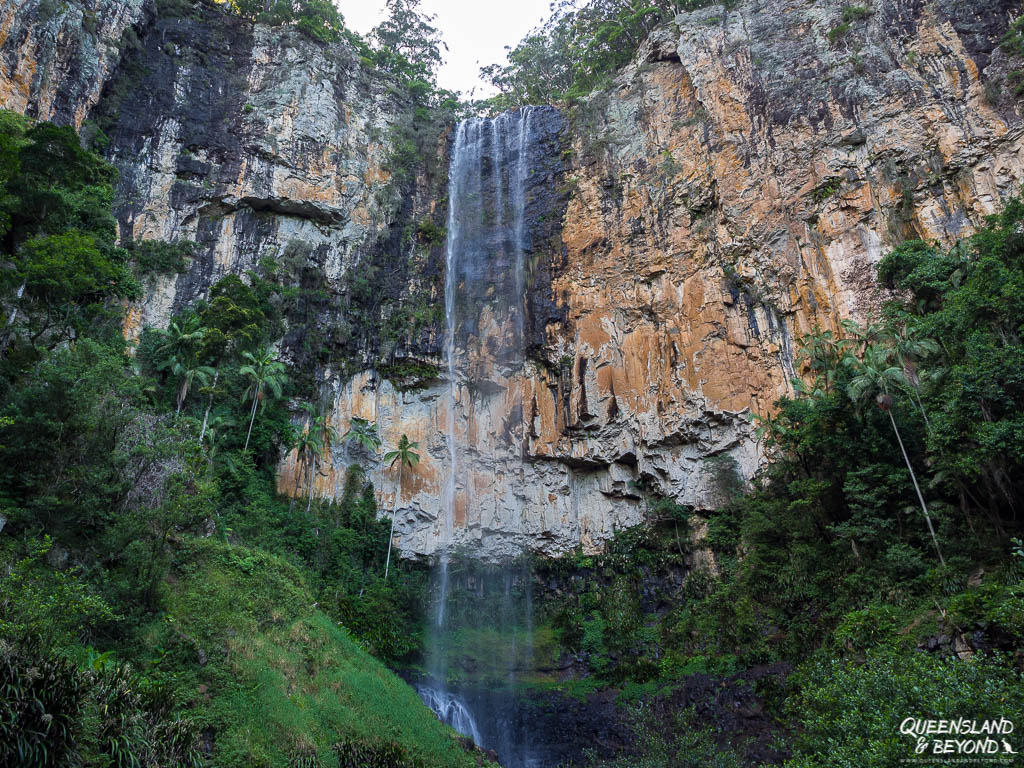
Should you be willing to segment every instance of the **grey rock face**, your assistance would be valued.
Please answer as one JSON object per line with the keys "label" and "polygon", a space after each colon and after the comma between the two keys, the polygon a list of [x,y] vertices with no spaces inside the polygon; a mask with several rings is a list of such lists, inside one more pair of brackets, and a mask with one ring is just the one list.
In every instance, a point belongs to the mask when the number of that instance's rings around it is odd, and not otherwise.
{"label": "grey rock face", "polygon": [[100,97],[101,90],[120,60],[122,47],[131,45],[135,40],[132,26],[143,22],[145,0],[79,0],[75,2],[57,2],[53,0],[9,0],[0,7],[0,105],[38,119],[79,126]]}
{"label": "grey rock face", "polygon": [[164,325],[170,313],[202,296],[221,275],[254,269],[262,258],[281,260],[287,251],[300,249],[307,262],[312,262],[335,284],[364,250],[385,234],[395,214],[395,200],[381,193],[391,176],[385,169],[389,128],[402,106],[360,72],[353,52],[344,46],[326,47],[313,44],[294,31],[253,26],[214,11],[206,11],[206,17],[158,18],[142,38],[142,48],[124,62],[119,79],[98,109],[100,122],[109,126],[111,160],[122,170],[119,216],[123,238],[195,239],[201,250],[186,276],[153,282],[137,324]]}
{"label": "grey rock face", "polygon": [[[538,125],[539,173],[525,202],[530,231],[523,364],[492,367],[491,387],[461,387],[456,425],[475,466],[454,509],[457,540],[498,558],[522,543],[551,554],[598,547],[617,530],[644,518],[640,486],[708,511],[719,502],[723,483],[749,478],[763,460],[746,416],[766,412],[790,389],[797,339],[815,326],[836,329],[843,318],[866,318],[884,298],[874,280],[874,265],[891,246],[908,236],[943,242],[966,236],[1024,182],[1024,125],[1007,74],[1024,66],[997,46],[1010,21],[1022,12],[1020,0],[870,0],[865,16],[844,20],[840,0],[750,0],[678,16],[675,26],[656,33],[611,86],[568,114],[567,143],[555,118]],[[28,0],[0,7],[0,104],[35,116],[80,125],[88,118],[108,132],[110,157],[122,171],[118,213],[123,238],[196,239],[201,248],[186,275],[154,278],[125,328],[130,337],[205,294],[220,276],[248,271],[262,259],[298,260],[322,273],[328,289],[343,298],[353,265],[385,258],[394,296],[416,297],[424,311],[442,303],[443,263],[438,244],[412,246],[403,234],[423,219],[443,223],[446,203],[422,177],[397,185],[388,170],[393,130],[409,106],[362,70],[346,45],[320,46],[291,31],[251,26],[203,4],[176,16],[139,0]],[[397,355],[441,365],[443,329],[435,318],[385,342],[371,329],[350,329],[352,360],[315,374],[334,400],[332,421],[343,432],[354,415],[376,421],[389,445],[405,434],[420,443],[425,458],[397,492],[388,469],[339,445],[314,486],[318,495],[340,494],[347,461],[368,463],[384,509],[397,509],[400,548],[407,556],[436,552],[445,478],[448,381],[404,392],[373,370]],[[278,488],[291,494],[297,469],[294,454],[282,462]],[[478,339],[503,332],[495,318],[475,317]],[[295,326],[285,341],[286,354],[303,343]]]}

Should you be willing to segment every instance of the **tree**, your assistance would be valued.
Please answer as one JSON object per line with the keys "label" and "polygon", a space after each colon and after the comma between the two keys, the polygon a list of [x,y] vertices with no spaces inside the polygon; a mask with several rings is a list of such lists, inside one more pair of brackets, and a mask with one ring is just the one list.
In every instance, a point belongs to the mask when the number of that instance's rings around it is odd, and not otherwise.
{"label": "tree", "polygon": [[396,488],[396,507],[393,511],[388,546],[385,573],[385,580],[387,579],[391,550],[394,534],[395,520],[397,516],[397,503],[400,499],[402,480],[402,472],[405,467],[412,468],[419,463],[419,455],[414,451],[419,447],[417,442],[410,442],[407,436],[403,434],[394,450],[387,452],[384,456],[384,461],[389,463],[389,467],[393,467],[398,463],[398,478]]}
{"label": "tree", "polygon": [[[307,514],[310,509],[312,497],[313,483],[317,458],[322,455],[324,448],[323,443],[316,431],[313,424],[307,424],[307,429],[298,436],[296,448],[296,469],[300,463],[305,462],[307,466],[308,481],[307,502]],[[298,485],[298,474],[297,472],[296,489]]]}
{"label": "tree", "polygon": [[[199,350],[207,332],[200,324],[197,316],[190,314],[180,321],[172,320],[167,329],[157,331],[162,340],[153,352],[157,360],[156,370],[168,370],[171,376],[178,381],[176,400],[176,415],[180,414],[182,406],[194,382],[198,381],[204,387],[217,373],[212,367],[199,363]],[[204,415],[204,433],[207,419]]]}
{"label": "tree", "polygon": [[435,81],[435,71],[443,63],[442,50],[448,50],[437,28],[433,26],[434,17],[420,11],[420,0],[387,0],[388,18],[371,31],[371,40],[378,46],[372,57],[378,70],[386,72],[407,83],[421,82],[432,85]]}
{"label": "tree", "polygon": [[166,329],[161,329],[156,331],[161,340],[153,351],[159,366],[166,361],[186,357],[195,356],[206,335],[206,331],[201,325],[198,317],[193,314],[189,314],[180,320],[171,320]]}
{"label": "tree", "polygon": [[224,444],[227,432],[237,426],[237,420],[231,416],[229,409],[225,406],[220,406],[211,413],[205,433],[205,440],[208,445],[208,456],[211,466],[219,456]]}
{"label": "tree", "polygon": [[905,317],[902,322],[889,329],[885,335],[885,339],[903,370],[905,378],[915,399],[915,403],[925,423],[926,428],[930,433],[931,427],[926,410],[921,398],[920,388],[919,361],[926,356],[936,354],[939,350],[939,345],[932,339],[923,338],[917,329]]}
{"label": "tree", "polygon": [[351,421],[349,429],[345,435],[345,439],[358,445],[368,452],[373,453],[381,446],[382,442],[376,424],[371,424],[368,420],[357,417],[353,417]]}
{"label": "tree", "polygon": [[532,31],[512,49],[508,49],[508,65],[491,65],[482,69],[483,76],[502,92],[492,103],[499,108],[517,107],[530,104],[578,100],[605,84],[617,70],[630,61],[641,44],[658,25],[671,20],[680,10],[711,4],[715,0],[693,0],[681,3],[675,0],[592,0],[583,4],[573,0],[556,0],[552,5],[552,14],[542,27]]}
{"label": "tree", "polygon": [[275,398],[280,398],[287,379],[285,364],[276,358],[268,348],[262,348],[254,354],[247,351],[242,352],[242,357],[249,362],[238,369],[241,375],[248,378],[249,384],[243,394],[242,401],[253,400],[248,431],[243,451],[247,450],[257,410],[257,406],[261,404],[268,388]]}
{"label": "tree", "polygon": [[307,414],[306,430],[299,438],[298,446],[297,463],[303,455],[310,462],[309,475],[309,484],[307,498],[307,514],[310,510],[313,492],[313,478],[315,474],[317,460],[323,457],[330,444],[337,436],[336,430],[329,423],[325,415],[319,412],[313,404],[305,403],[301,406]]}
{"label": "tree", "polygon": [[273,26],[295,25],[299,30],[313,39],[323,43],[337,40],[345,31],[342,15],[331,0],[228,0],[228,4],[236,13],[245,18]]}
{"label": "tree", "polygon": [[61,341],[78,336],[92,318],[101,314],[104,301],[111,297],[138,297],[138,288],[116,250],[104,249],[92,234],[73,229],[61,233],[33,236],[19,246],[15,260],[14,275],[18,284],[4,340],[4,350],[9,340],[22,303],[27,301],[38,311],[26,313],[32,344],[45,337],[51,339],[50,347]]}
{"label": "tree", "polygon": [[[821,390],[825,395],[830,393],[844,348],[844,340],[837,338],[833,331],[815,328],[800,340],[800,348],[795,359],[797,365],[805,365],[815,376],[814,391]],[[807,393],[798,387],[798,392]]]}
{"label": "tree", "polygon": [[197,381],[204,386],[208,385],[212,377],[216,375],[216,371],[210,366],[201,365],[193,358],[173,358],[164,365],[169,370],[172,377],[176,378],[179,382],[177,390],[175,416],[179,415],[185,400],[193,385]]}
{"label": "tree", "polygon": [[879,345],[867,342],[861,360],[851,355],[846,358],[847,364],[854,368],[856,374],[849,384],[846,391],[853,402],[860,402],[874,394],[878,405],[888,416],[910,475],[927,523],[927,527],[941,564],[945,567],[945,561],[939,545],[928,509],[919,486],[917,477],[905,448],[904,444],[892,411],[894,400],[891,392],[908,385],[902,368],[891,364],[892,351]]}

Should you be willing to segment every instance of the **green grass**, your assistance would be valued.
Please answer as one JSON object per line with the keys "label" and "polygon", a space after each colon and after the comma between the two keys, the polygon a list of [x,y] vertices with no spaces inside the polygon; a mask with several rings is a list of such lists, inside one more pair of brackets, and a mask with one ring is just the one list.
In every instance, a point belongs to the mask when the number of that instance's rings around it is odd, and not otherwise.
{"label": "green grass", "polygon": [[476,766],[476,759],[455,743],[454,732],[439,723],[408,685],[363,650],[346,632],[318,609],[298,570],[274,555],[208,540],[189,540],[180,544],[180,564],[171,575],[165,597],[167,614],[144,631],[144,644],[165,654],[153,672],[174,687],[180,700],[193,706],[201,726],[216,733],[213,763],[221,768],[290,765],[301,759],[323,766],[339,765],[332,748],[343,741],[386,749],[402,757],[399,766]]}

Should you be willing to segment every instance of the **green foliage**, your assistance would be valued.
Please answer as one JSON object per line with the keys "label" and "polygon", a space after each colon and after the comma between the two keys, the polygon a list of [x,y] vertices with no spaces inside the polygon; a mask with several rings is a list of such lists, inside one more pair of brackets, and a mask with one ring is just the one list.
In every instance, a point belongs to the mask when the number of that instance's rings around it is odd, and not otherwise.
{"label": "green foliage", "polygon": [[827,37],[830,43],[834,43],[845,36],[851,30],[851,24],[847,22],[843,22],[830,29],[827,34]]}
{"label": "green foliage", "polygon": [[869,17],[874,12],[868,7],[857,5],[843,7],[842,18],[843,23],[854,23]]}
{"label": "green foliage", "polygon": [[1024,57],[1024,16],[1020,16],[1011,23],[1007,31],[1001,41],[1001,47],[1008,53],[1013,56],[1020,57]]}
{"label": "green foliage", "polygon": [[0,355],[6,368],[25,368],[38,360],[42,352],[85,335],[117,338],[124,300],[135,300],[142,292],[131,263],[138,258],[137,270],[143,271],[187,246],[173,246],[155,241],[126,248],[116,247],[116,225],[111,210],[116,170],[97,153],[84,148],[74,130],[44,122],[32,125],[20,115],[0,110],[0,258],[6,265],[0,280],[5,309],[0,330]]}
{"label": "green foliage", "polygon": [[1012,585],[992,583],[984,584],[956,595],[949,600],[948,623],[965,631],[979,630],[1010,648],[1015,648],[1019,662],[1024,638],[1024,583],[1018,581]]}
{"label": "green foliage", "polygon": [[377,425],[359,417],[352,417],[349,430],[345,433],[345,439],[354,442],[366,451],[374,454],[382,444]]}
{"label": "green foliage", "polygon": [[83,682],[77,669],[66,658],[45,658],[37,645],[25,647],[12,646],[0,639],[0,761],[7,765],[58,766],[75,757],[75,729],[83,704]]}
{"label": "green foliage", "polygon": [[833,198],[841,188],[842,180],[838,178],[829,178],[817,187],[811,193],[811,198],[816,203],[821,203]]}
{"label": "green foliage", "polygon": [[849,766],[884,768],[915,757],[916,737],[901,735],[898,726],[907,717],[926,719],[957,719],[967,717],[976,721],[1005,718],[1020,723],[1023,715],[1020,693],[1023,682],[1019,673],[1008,668],[999,658],[982,657],[966,660],[938,656],[922,652],[881,650],[869,653],[863,662],[836,658],[811,661],[803,668],[794,684],[795,693],[788,703],[788,711],[799,725],[793,751],[795,756],[784,764],[789,768]]}
{"label": "green foliage", "polygon": [[421,388],[428,386],[438,378],[440,371],[436,365],[407,359],[403,359],[378,367],[380,375],[391,381],[401,390],[408,390]]}
{"label": "green foliage", "polygon": [[747,764],[734,749],[722,744],[713,729],[702,724],[692,708],[672,712],[668,718],[659,718],[641,706],[631,710],[629,717],[634,733],[635,745],[627,755],[611,760],[593,761],[590,765],[594,768],[740,768]]}
{"label": "green foliage", "polygon": [[[39,540],[30,541],[20,559],[13,562],[10,571],[0,581],[0,636],[13,641],[17,639],[46,637],[49,647],[71,647],[75,640],[115,618],[110,605],[82,578],[81,569],[56,570],[46,565],[45,556],[52,551],[53,543],[49,536]],[[8,548],[4,554],[18,556]]]}
{"label": "green foliage", "polygon": [[376,45],[369,57],[375,68],[390,75],[405,86],[414,101],[424,103],[424,97],[433,91],[436,70],[443,63],[442,50],[448,50],[434,24],[434,17],[421,11],[420,0],[387,0],[386,5],[389,16],[372,31],[371,40]]}
{"label": "green foliage", "polygon": [[417,241],[425,245],[432,247],[443,246],[447,235],[446,229],[436,224],[433,220],[428,218],[418,222],[416,228],[416,235]]}
{"label": "green foliage", "polygon": [[83,765],[139,766],[143,765],[191,768],[203,765],[199,749],[199,737],[192,720],[173,714],[165,691],[125,665],[107,662],[105,658],[83,669],[62,657],[48,652],[36,640],[17,643],[0,642],[0,757],[6,765],[42,766]]}
{"label": "green foliage", "polygon": [[1024,322],[1024,308],[1018,292],[1024,287],[1024,240],[1018,230],[1024,218],[1024,203],[1015,198],[967,243],[942,253],[921,243],[907,243],[879,263],[880,280],[910,294],[908,300],[892,307],[891,313],[922,337],[935,339],[939,347],[922,360],[922,373],[915,373],[929,423],[927,444],[936,477],[951,494],[968,494],[999,533],[1023,489],[1018,482],[1024,468],[1020,437],[1024,432],[1024,381],[1020,374],[1024,360],[1024,346],[1018,333]]}
{"label": "green foliage", "polygon": [[655,27],[671,20],[678,11],[700,8],[712,4],[711,0],[680,2],[676,0],[595,0],[582,4],[566,0],[552,4],[552,14],[542,27],[533,31],[509,51],[507,65],[494,64],[483,68],[481,74],[501,92],[492,102],[493,108],[502,109],[524,105],[579,100],[606,84],[618,69],[631,60],[640,45]]}
{"label": "green foliage", "polygon": [[322,43],[328,43],[340,39],[346,31],[343,18],[335,5],[328,0],[227,0],[228,4],[234,12],[245,18],[273,26],[293,25],[300,31],[312,39]]}
{"label": "green foliage", "polygon": [[[257,550],[196,539],[183,546],[175,573],[177,588],[167,595],[165,618],[153,621],[145,630],[149,644],[167,649],[159,668],[160,679],[177,681],[175,686],[202,706],[196,716],[199,725],[217,732],[213,761],[217,766],[288,765],[295,759],[311,753],[330,766],[335,745],[358,743],[385,753],[393,746],[410,760],[436,766],[467,766],[475,763],[421,703],[412,689],[363,651],[344,629],[317,609],[316,600],[301,572],[285,561]],[[201,650],[208,662],[198,667],[193,660]]]}
{"label": "green foliage", "polygon": [[853,5],[844,7],[841,16],[841,23],[830,29],[827,34],[829,42],[833,44],[847,35],[856,23],[865,19],[872,15],[873,11],[865,6]]}
{"label": "green foliage", "polygon": [[125,480],[136,448],[145,445],[145,437],[134,435],[135,413],[127,404],[137,395],[139,381],[126,377],[124,356],[87,339],[55,352],[32,368],[5,402],[2,413],[8,421],[0,430],[0,459],[7,470],[0,477],[0,496],[13,524],[31,525],[37,522],[47,530],[69,538],[93,536],[111,522],[128,489]]}
{"label": "green foliage", "polygon": [[195,253],[198,244],[191,241],[177,241],[172,243],[156,240],[138,240],[128,244],[127,249],[132,260],[137,266],[140,273],[171,274],[178,274],[186,272],[189,262]]}

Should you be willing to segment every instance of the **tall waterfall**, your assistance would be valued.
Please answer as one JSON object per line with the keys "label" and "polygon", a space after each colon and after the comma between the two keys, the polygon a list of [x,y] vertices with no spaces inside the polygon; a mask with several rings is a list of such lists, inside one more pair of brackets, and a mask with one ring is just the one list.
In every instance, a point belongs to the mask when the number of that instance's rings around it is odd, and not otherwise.
{"label": "tall waterfall", "polygon": [[[483,747],[497,751],[504,766],[515,768],[532,764],[527,736],[520,724],[506,712],[502,697],[461,696],[448,685],[453,655],[459,653],[450,640],[455,633],[487,639],[491,664],[478,680],[467,680],[462,669],[459,678],[478,691],[498,686],[515,691],[520,669],[529,666],[531,623],[528,573],[513,561],[472,572],[453,573],[455,529],[474,489],[469,465],[483,453],[500,454],[501,466],[515,479],[521,455],[522,423],[509,426],[510,433],[520,430],[518,437],[485,436],[471,445],[466,437],[478,393],[504,390],[514,397],[509,384],[525,363],[526,254],[530,246],[526,217],[533,107],[490,118],[465,119],[457,127],[451,149],[448,201],[445,296],[446,337],[445,349],[448,383],[445,434],[448,456],[438,537],[440,543],[436,575],[436,606],[428,642],[428,671],[432,682],[419,688],[422,699],[444,720]],[[513,480],[510,493],[495,512],[506,530],[514,530],[521,517],[522,496]],[[452,602],[457,577],[460,602]],[[522,413],[521,401],[511,411]]]}

